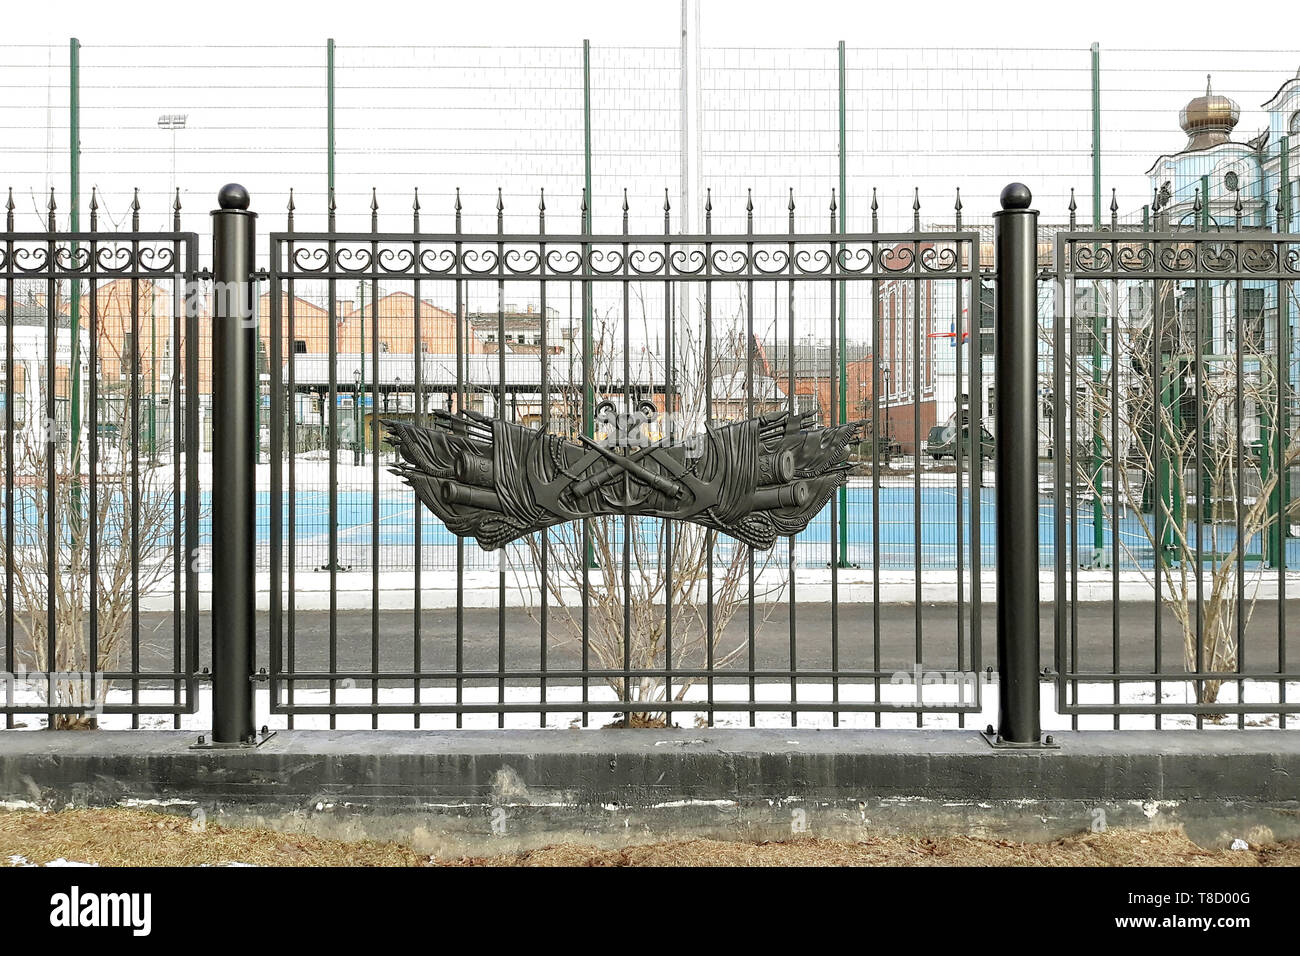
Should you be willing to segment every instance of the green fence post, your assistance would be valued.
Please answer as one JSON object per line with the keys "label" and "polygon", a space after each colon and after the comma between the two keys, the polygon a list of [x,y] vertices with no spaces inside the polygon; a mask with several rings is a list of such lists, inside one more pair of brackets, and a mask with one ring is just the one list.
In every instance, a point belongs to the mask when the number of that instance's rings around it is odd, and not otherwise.
{"label": "green fence post", "polygon": [[[841,39],[838,44],[839,192],[839,205],[840,209],[839,230],[841,235],[845,235],[848,215],[847,202],[846,88],[845,43]],[[847,295],[847,283],[842,279],[839,284],[838,334],[839,340],[839,386],[838,405],[840,423],[847,421],[847,322],[846,317]],[[838,494],[839,567],[850,567],[848,559],[848,526],[847,487],[841,484]],[[842,243],[839,250],[844,251],[845,247]]]}
{"label": "green fence post", "polygon": [[335,42],[333,38],[328,38],[327,43],[327,184],[328,193],[332,198],[335,185],[335,103],[334,62]]}
{"label": "green fence post", "polygon": [[[590,370],[594,350],[593,341],[593,309],[591,283],[584,279],[582,283],[583,325],[582,330],[583,374],[583,396],[582,411],[583,433],[589,439],[594,438],[594,393]],[[584,174],[582,231],[585,236],[593,231],[594,200],[592,188],[590,41],[584,38],[583,43]],[[587,568],[598,568],[590,532],[589,520],[584,519],[583,527]],[[590,252],[590,244],[584,244],[584,252]],[[665,414],[670,414],[665,401]],[[582,271],[586,271],[585,255]]]}
{"label": "green fence post", "polygon": [[[1093,552],[1091,564],[1097,565],[1104,559],[1104,520],[1101,485],[1103,464],[1102,423],[1101,409],[1094,396],[1093,430],[1093,458],[1090,478],[1093,494]],[[1091,45],[1092,127],[1092,184],[1093,230],[1101,230],[1101,152],[1100,139],[1101,109],[1100,86],[1099,44],[1095,42]],[[1103,337],[1105,332],[1100,304],[1100,285],[1095,283],[1093,330],[1092,378],[1095,397],[1099,394],[1102,382],[1101,370]]]}
{"label": "green fence post", "polygon": [[[79,340],[80,324],[80,280],[73,277],[70,281],[70,421],[71,429],[70,440],[73,483],[73,518],[78,521],[80,512],[79,489],[80,479],[81,401],[81,381]],[[80,172],[79,114],[80,110],[79,83],[79,40],[74,37],[69,40],[69,148],[70,170],[70,213],[69,230],[79,232]],[[71,244],[73,262],[77,260],[79,245],[75,240]]]}

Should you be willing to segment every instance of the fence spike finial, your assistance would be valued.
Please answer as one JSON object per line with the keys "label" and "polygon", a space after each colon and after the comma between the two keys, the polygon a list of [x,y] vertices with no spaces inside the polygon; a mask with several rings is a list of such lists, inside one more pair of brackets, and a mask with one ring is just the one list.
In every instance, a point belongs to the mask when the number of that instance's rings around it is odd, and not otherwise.
{"label": "fence spike finial", "polygon": [[1240,231],[1242,224],[1243,204],[1240,191],[1237,191],[1234,205],[1234,209],[1236,229]]}
{"label": "fence spike finial", "polygon": [[706,187],[705,218],[705,228],[706,234],[711,234],[712,218],[712,212],[713,208],[711,198],[711,187]]}
{"label": "fence spike finial", "polygon": [[1112,190],[1112,198],[1110,206],[1111,218],[1111,225],[1112,231],[1116,231],[1118,226],[1118,213],[1119,205],[1117,199],[1117,191],[1114,187]]}
{"label": "fence spike finial", "polygon": [[753,213],[752,188],[747,188],[747,201],[746,205],[747,227],[747,231],[752,233],[753,229]]}
{"label": "fence spike finial", "polygon": [[50,232],[56,231],[56,207],[55,190],[52,186],[50,189],[50,196],[47,206],[47,227]]}
{"label": "fence spike finial", "polygon": [[462,227],[462,206],[459,187],[457,186],[455,189],[454,212],[455,230],[458,234]]}
{"label": "fence spike finial", "polygon": [[[95,231],[97,227],[98,208],[97,187],[93,184],[89,207],[90,213],[90,227],[91,231]],[[10,203],[12,209],[12,197]]]}
{"label": "fence spike finial", "polygon": [[963,204],[961,198],[960,191],[960,187],[956,187],[955,214],[955,225],[957,230],[961,230]]}
{"label": "fence spike finial", "polygon": [[665,186],[664,193],[665,197],[664,202],[664,229],[666,234],[670,232],[670,215],[671,207],[669,197],[669,190]]}
{"label": "fence spike finial", "polygon": [[1077,223],[1077,204],[1074,187],[1070,188],[1070,197],[1068,205],[1069,219],[1069,230],[1075,230]]}
{"label": "fence spike finial", "polygon": [[327,210],[328,216],[328,227],[330,231],[334,230],[336,222],[336,204],[334,187],[330,186],[328,190]]}
{"label": "fence spike finial", "polygon": [[418,192],[418,186],[414,186],[413,191],[412,216],[413,229],[419,232],[420,224],[420,213],[421,209]]}
{"label": "fence spike finial", "polygon": [[877,188],[873,186],[872,191],[871,212],[872,230],[877,232],[878,226],[878,215],[879,207],[877,195]]}
{"label": "fence spike finial", "polygon": [[627,189],[625,186],[623,190],[622,215],[622,223],[624,235],[628,232],[629,226],[629,212],[630,208]]}
{"label": "fence spike finial", "polygon": [[793,192],[792,185],[789,189],[788,212],[789,232],[793,233],[795,230],[795,211],[796,207]]}
{"label": "fence spike finial", "polygon": [[173,229],[178,232],[180,231],[181,215],[182,204],[181,206],[179,187],[176,187],[173,205]]}
{"label": "fence spike finial", "polygon": [[378,232],[378,219],[377,217],[378,207],[376,187],[372,186],[372,193],[370,209],[371,209],[371,232]]}
{"label": "fence spike finial", "polygon": [[539,232],[545,232],[545,218],[546,208],[544,192],[544,187],[539,187],[539,199],[538,212]]}
{"label": "fence spike finial", "polygon": [[1199,186],[1195,188],[1193,208],[1194,212],[1199,213],[1203,207],[1201,193]]}
{"label": "fence spike finial", "polygon": [[14,228],[14,215],[15,205],[13,195],[12,187],[9,187],[6,208],[7,229],[12,232]]}
{"label": "fence spike finial", "polygon": [[287,205],[286,204],[287,214],[287,227],[289,231],[293,231],[296,205],[294,194],[294,188],[290,187]]}
{"label": "fence spike finial", "polygon": [[921,206],[919,198],[919,187],[914,187],[914,198],[913,207],[914,217],[914,231],[920,231],[920,227],[919,214]]}

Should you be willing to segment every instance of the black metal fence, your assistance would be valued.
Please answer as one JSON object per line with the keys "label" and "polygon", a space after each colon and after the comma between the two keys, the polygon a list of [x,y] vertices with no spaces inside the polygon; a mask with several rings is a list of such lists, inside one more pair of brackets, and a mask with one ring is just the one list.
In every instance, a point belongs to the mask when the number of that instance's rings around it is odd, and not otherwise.
{"label": "black metal fence", "polygon": [[[69,232],[4,233],[6,725],[29,713],[66,726],[102,714],[195,714],[210,678],[220,741],[248,740],[260,711],[304,722],[368,719],[373,726],[509,723],[671,722],[897,724],[886,715],[957,726],[988,709],[985,688],[998,668],[1003,736],[1022,745],[1037,741],[1040,680],[1055,680],[1057,714],[1068,721],[1145,718],[1287,725],[1289,572],[1297,557],[1295,295],[1299,242],[1270,231],[1061,232],[1050,260],[1042,231],[1017,219],[1014,240],[963,229],[959,200],[949,230],[923,229],[918,203],[909,231],[844,232],[832,197],[822,232],[798,232],[792,195],[784,232],[744,232],[681,234],[665,201],[662,233],[594,232],[582,210],[578,229],[553,230],[541,195],[530,230],[509,229],[500,203],[495,232],[465,232],[459,203],[436,216],[415,201],[407,229],[381,232],[377,200],[366,232],[322,232],[283,231],[270,234],[268,268],[258,271],[247,195],[229,190],[215,214],[213,274],[199,272],[194,234],[139,232]],[[706,524],[622,512],[584,516],[484,550],[447,530],[404,482],[390,432],[460,419],[521,427],[572,444],[607,442],[636,413],[649,442],[667,445],[764,416],[832,429],[856,421],[845,481],[804,529],[758,548]],[[1053,668],[1038,666],[1038,546],[1054,627]],[[200,598],[210,580],[216,647],[200,649]],[[997,626],[986,626],[995,550],[1003,564]],[[996,411],[1008,401],[1019,424],[999,430]]]}
{"label": "black metal fence", "polygon": [[[1055,313],[1043,330],[1052,347],[1051,388],[1055,395],[1054,430],[1059,439],[1054,488],[1056,511],[1055,649],[1058,708],[1064,714],[1143,715],[1194,714],[1199,727],[1206,717],[1276,715],[1282,727],[1297,705],[1288,699],[1300,629],[1288,622],[1288,571],[1300,557],[1300,504],[1291,494],[1300,454],[1296,424],[1295,283],[1300,274],[1300,245],[1285,235],[1241,228],[1239,205],[1236,225],[1207,232],[1069,232],[1057,236]],[[1102,639],[1082,648],[1078,632],[1080,578],[1105,574],[1111,618]],[[1146,608],[1145,620],[1123,613],[1127,601]],[[1141,700],[1124,691],[1137,681],[1150,691]],[[1138,568],[1123,581],[1120,568]]]}
{"label": "black metal fence", "polygon": [[[495,234],[464,233],[458,204],[452,232],[421,232],[418,200],[409,233],[380,232],[376,207],[370,234],[276,232],[270,239],[271,393],[286,400],[272,420],[271,574],[285,586],[271,594],[271,709],[300,714],[497,714],[573,714],[694,714],[710,724],[718,713],[807,713],[943,711],[959,715],[980,708],[978,679],[931,689],[911,680],[921,662],[971,676],[980,669],[980,468],[969,469],[969,440],[949,442],[956,466],[938,485],[920,467],[923,401],[910,401],[911,468],[898,474],[886,467],[887,408],[878,400],[891,372],[878,362],[856,362],[852,403],[844,354],[850,341],[891,336],[898,346],[896,373],[915,394],[932,393],[936,333],[958,328],[978,286],[978,235],[964,231],[890,233],[847,234],[839,230],[832,197],[823,234],[796,233],[791,195],[788,232],[753,232],[713,234],[709,205],[702,235],[676,234],[666,201],[662,234],[600,234],[576,233],[548,233],[544,198],[539,201],[535,233],[506,232],[501,207]],[[493,571],[467,570],[477,548],[418,517],[423,509],[382,461],[383,416],[364,413],[366,392],[373,410],[396,388],[410,395],[410,421],[425,426],[435,413],[467,412],[572,437],[607,438],[614,417],[650,403],[656,440],[784,410],[817,418],[826,426],[861,418],[866,439],[851,450],[855,474],[813,529],[763,552],[712,531],[667,520],[597,517],[540,533],[491,556]],[[359,486],[368,511],[369,629],[366,660],[339,648],[339,577],[354,568],[340,559],[346,497]],[[849,502],[872,530],[907,517],[912,606],[906,620],[881,621],[882,535],[849,552]],[[950,494],[954,595],[941,616],[927,614],[922,594],[926,494]],[[328,615],[305,625],[294,606],[302,514],[323,510],[328,537]],[[329,447],[323,496],[299,496],[298,406],[311,389]],[[399,549],[409,554],[411,603],[404,627],[386,618],[385,554]],[[429,623],[427,569],[454,554],[454,608]],[[467,641],[466,598],[479,588],[495,594],[490,647]],[[954,353],[954,383],[980,382],[978,338],[968,338]],[[339,288],[354,289],[373,306],[341,325]],[[805,337],[826,344],[823,378],[798,359]],[[347,468],[340,395],[350,397],[356,455]],[[294,346],[324,328],[325,363]],[[983,418],[978,402],[962,412],[977,435]],[[783,351],[784,367],[769,361],[764,341]],[[377,305],[409,302],[406,312],[385,315]],[[822,604],[811,627],[804,603]],[[853,600],[844,601],[845,578],[853,580]]]}
{"label": "black metal fence", "polygon": [[[14,201],[10,195],[0,265],[3,280],[4,434],[3,564],[4,568],[4,692],[0,704],[10,728],[19,714],[42,714],[50,725],[78,726],[102,714],[159,714],[191,714],[197,706],[199,612],[197,556],[201,492],[193,442],[198,420],[197,239],[181,229],[178,202],[172,232],[140,232],[137,203],[129,232],[99,232],[95,197],[90,200],[90,231],[58,232],[55,227],[56,200],[50,195],[48,232],[14,232]],[[147,336],[170,343],[165,363],[151,357],[147,370],[140,357]],[[162,442],[156,408],[142,400],[146,390],[171,413],[162,423],[171,434]]]}

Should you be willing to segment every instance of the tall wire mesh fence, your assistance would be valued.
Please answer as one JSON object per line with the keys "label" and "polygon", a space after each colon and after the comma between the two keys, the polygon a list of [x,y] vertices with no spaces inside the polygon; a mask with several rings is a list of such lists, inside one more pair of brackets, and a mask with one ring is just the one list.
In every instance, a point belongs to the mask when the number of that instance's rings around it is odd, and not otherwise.
{"label": "tall wire mesh fence", "polygon": [[[1088,46],[1030,49],[887,49],[849,44],[800,49],[715,47],[695,41],[685,47],[486,47],[370,46],[78,46],[79,210],[83,227],[93,186],[102,229],[127,228],[137,199],[143,228],[170,224],[178,196],[183,224],[206,238],[211,197],[221,183],[237,179],[252,191],[263,234],[283,227],[292,188],[297,229],[325,229],[332,175],[337,229],[368,230],[373,196],[381,229],[404,228],[418,202],[423,229],[450,231],[458,199],[465,231],[534,230],[542,203],[552,231],[580,230],[588,176],[587,223],[594,232],[682,231],[768,229],[824,230],[832,217],[846,230],[988,227],[998,192],[1010,178],[1031,183],[1046,223],[1065,225],[1072,190],[1081,226],[1116,221],[1149,224],[1161,159],[1185,148],[1177,111],[1210,84],[1242,107],[1234,138],[1250,141],[1267,126],[1262,106],[1300,66],[1294,50],[1113,50]],[[951,466],[926,454],[928,433],[956,415],[956,347],[982,322],[989,303],[909,302],[904,288],[881,306],[897,310],[874,343],[866,292],[848,288],[844,294],[843,369],[833,367],[818,302],[798,300],[793,341],[775,303],[755,302],[755,336],[765,362],[783,369],[792,353],[808,407],[829,420],[830,380],[839,379],[840,416],[862,415],[873,400],[884,408],[882,441],[901,485],[923,468],[922,495],[942,496]],[[61,45],[0,46],[0,123],[6,139],[5,184],[12,186],[18,228],[44,228],[52,188],[60,229],[70,224],[72,50]],[[396,330],[399,297],[367,302],[367,289],[341,289],[339,340],[368,388],[361,343],[366,319],[392,326],[384,347],[403,354],[415,345]],[[869,541],[870,514],[853,484],[846,499],[850,547]],[[387,382],[377,409],[341,390],[358,420],[413,400],[396,382]],[[581,304],[556,289],[543,321],[562,331],[580,321]],[[293,399],[307,444],[323,399],[309,394]],[[166,335],[140,342],[146,366],[163,363],[173,346]],[[913,382],[912,322],[921,322],[925,375]],[[522,341],[491,344],[484,329],[471,333],[482,348],[531,346],[532,326],[511,333]],[[1186,177],[1171,184],[1173,203],[1188,202],[1201,181]],[[937,539],[952,517],[937,507],[921,519]],[[739,292],[716,313],[737,328]],[[984,374],[984,393],[967,399],[991,408],[993,381]],[[310,468],[303,468],[303,493],[321,493]],[[319,329],[300,344],[310,354],[324,339]],[[324,290],[307,290],[303,301],[323,307]],[[524,317],[536,302],[501,303]],[[487,292],[469,311],[497,309]],[[432,353],[454,351],[451,341],[427,344]],[[919,401],[925,408],[919,433],[911,412]],[[450,308],[431,291],[429,308]],[[942,547],[926,556],[943,565]]]}

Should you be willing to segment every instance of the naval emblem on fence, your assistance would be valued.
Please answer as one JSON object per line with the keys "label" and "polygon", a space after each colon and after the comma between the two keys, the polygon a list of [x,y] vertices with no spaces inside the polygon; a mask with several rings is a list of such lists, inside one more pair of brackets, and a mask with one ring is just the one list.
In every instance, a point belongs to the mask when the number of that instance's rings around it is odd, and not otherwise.
{"label": "naval emblem on fence", "polygon": [[656,416],[654,405],[643,403],[638,413],[616,413],[611,403],[601,403],[597,415],[609,423],[609,435],[604,441],[584,435],[575,440],[467,411],[433,413],[432,427],[387,421],[391,441],[403,459],[393,470],[414,489],[418,498],[456,535],[475,538],[484,550],[496,550],[511,540],[559,523],[601,515],[634,515],[686,520],[722,532],[756,548],[769,549],[779,537],[800,533],[847,478],[849,445],[861,440],[863,422],[856,421],[824,428],[813,426],[813,417],[782,411],[735,422],[707,426],[702,434],[648,440],[642,425]]}

